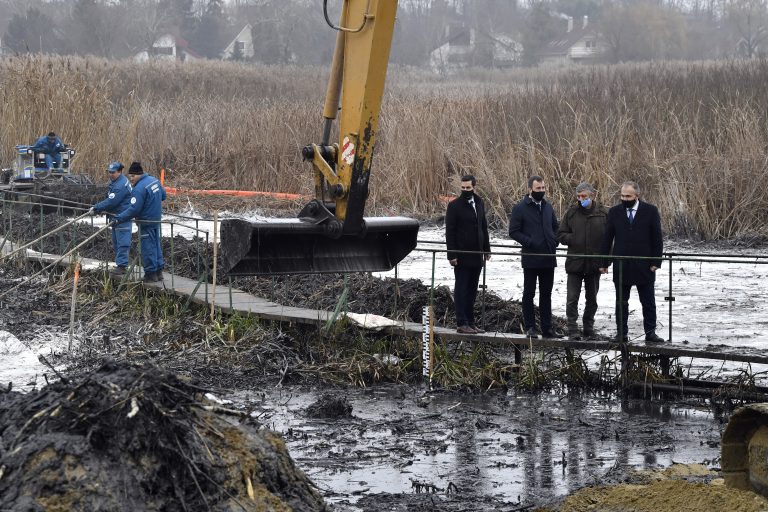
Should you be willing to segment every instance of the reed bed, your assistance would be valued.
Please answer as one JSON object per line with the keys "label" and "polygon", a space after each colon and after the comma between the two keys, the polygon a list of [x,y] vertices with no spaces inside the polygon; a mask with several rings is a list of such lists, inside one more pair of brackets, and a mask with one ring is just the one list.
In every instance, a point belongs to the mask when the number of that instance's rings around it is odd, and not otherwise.
{"label": "reed bed", "polygon": [[[764,220],[768,207],[768,97],[764,94],[768,65],[764,60],[690,63],[670,62],[552,70],[470,71],[447,78],[409,69],[391,69],[378,134],[368,212],[434,216],[444,211],[439,196],[455,192],[459,174],[476,174],[497,227],[504,227],[509,208],[524,195],[527,176],[535,172],[547,178],[553,203],[561,214],[570,203],[574,186],[582,180],[593,182],[605,204],[616,202],[619,183],[629,178],[640,182],[646,199],[660,206],[667,234],[702,239],[729,239],[768,236]],[[28,142],[52,129],[79,150],[77,166],[104,180],[101,170],[111,159],[142,160],[152,170],[171,168],[173,184],[184,187],[211,187],[311,193],[310,166],[301,162],[300,147],[319,139],[326,69],[313,67],[259,66],[220,62],[169,64],[40,56],[0,59],[0,154],[4,163],[12,158],[13,144]]]}

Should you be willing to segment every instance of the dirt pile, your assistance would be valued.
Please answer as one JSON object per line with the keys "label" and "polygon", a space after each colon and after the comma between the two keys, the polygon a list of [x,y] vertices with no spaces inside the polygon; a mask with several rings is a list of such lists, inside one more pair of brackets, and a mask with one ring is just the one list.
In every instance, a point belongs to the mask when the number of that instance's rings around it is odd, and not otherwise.
{"label": "dirt pile", "polygon": [[305,475],[296,468],[279,436],[244,417],[237,420],[203,398],[205,390],[157,368],[108,363],[77,381],[61,381],[30,395],[0,392],[0,509],[61,511],[78,510],[181,510],[326,511],[324,502]]}
{"label": "dirt pile", "polygon": [[333,419],[348,418],[352,416],[352,406],[346,397],[342,396],[336,396],[329,394],[324,394],[314,403],[307,407],[305,414],[310,417],[315,418],[329,418]]}
{"label": "dirt pile", "polygon": [[584,488],[566,498],[559,508],[537,509],[543,512],[608,512],[699,512],[704,511],[721,512],[756,512],[768,510],[768,500],[752,492],[724,487],[722,479],[714,479],[716,474],[707,470],[702,465],[674,465],[662,471],[636,473],[629,481],[644,482],[611,486]]}
{"label": "dirt pile", "polygon": [[[357,313],[369,313],[417,322],[422,322],[422,307],[430,303],[430,287],[415,279],[406,280],[389,278],[380,279],[367,273],[349,274],[346,283],[343,276],[334,274],[243,278],[233,279],[233,286],[281,304],[328,310],[334,310],[342,294],[346,295],[346,310]],[[479,294],[475,306],[475,316],[480,324],[481,317],[485,329],[490,331],[522,333],[522,304],[516,300],[505,300],[491,292],[485,294],[483,314],[483,298]],[[448,287],[438,286],[434,291],[432,298],[436,324],[440,326],[455,326],[455,311],[452,293]],[[566,324],[564,319],[554,318],[555,326],[564,331]],[[538,307],[535,311],[538,319]]]}

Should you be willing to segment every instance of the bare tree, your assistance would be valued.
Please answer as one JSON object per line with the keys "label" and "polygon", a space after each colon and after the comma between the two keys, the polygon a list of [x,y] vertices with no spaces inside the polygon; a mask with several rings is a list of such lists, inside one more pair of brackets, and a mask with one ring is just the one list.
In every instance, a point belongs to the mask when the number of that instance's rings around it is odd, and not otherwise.
{"label": "bare tree", "polygon": [[602,13],[601,31],[609,47],[613,62],[680,58],[684,55],[686,47],[686,27],[681,15],[672,9],[658,6],[651,3],[644,2],[613,6]]}
{"label": "bare tree", "polygon": [[763,52],[761,48],[768,38],[768,11],[766,0],[731,0],[727,7],[726,14],[728,25],[731,29],[736,39],[736,52],[744,57],[751,58]]}

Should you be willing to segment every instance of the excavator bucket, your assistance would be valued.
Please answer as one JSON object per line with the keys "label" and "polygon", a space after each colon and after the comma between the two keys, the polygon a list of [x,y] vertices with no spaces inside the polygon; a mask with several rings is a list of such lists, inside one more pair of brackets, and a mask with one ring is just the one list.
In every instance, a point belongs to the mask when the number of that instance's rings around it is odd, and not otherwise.
{"label": "excavator bucket", "polygon": [[768,497],[768,404],[764,403],[746,405],[736,410],[733,414],[722,436],[721,447],[721,469],[726,486],[754,491]]}
{"label": "excavator bucket", "polygon": [[401,217],[365,218],[365,228],[362,234],[334,236],[328,232],[327,226],[298,219],[272,219],[256,222],[237,219],[228,219],[221,222],[220,242],[221,260],[225,271],[231,275],[243,275],[364,272],[390,270],[415,248],[419,226],[417,220]]}

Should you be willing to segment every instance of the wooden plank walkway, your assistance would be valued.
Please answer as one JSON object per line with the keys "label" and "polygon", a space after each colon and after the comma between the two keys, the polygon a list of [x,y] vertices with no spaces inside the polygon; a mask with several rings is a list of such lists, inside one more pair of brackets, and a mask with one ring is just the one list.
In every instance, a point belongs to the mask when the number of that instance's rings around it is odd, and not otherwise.
{"label": "wooden plank walkway", "polygon": [[[644,354],[663,358],[684,357],[723,361],[768,364],[768,351],[725,346],[709,346],[702,348],[690,348],[682,344],[647,344],[640,342],[623,344],[607,341],[577,341],[565,339],[530,339],[524,335],[508,333],[460,334],[453,329],[435,326],[434,331],[436,340],[459,342],[484,343],[497,348],[510,348],[519,352],[528,349],[536,350],[547,349],[565,349],[591,351],[626,351],[633,354]],[[317,325],[326,324],[333,312],[282,305],[222,284],[212,285],[164,272],[164,281],[155,283],[141,283],[144,287],[164,291],[200,304],[210,306],[210,302],[215,299],[215,307],[226,313],[250,314],[262,319],[283,322]],[[400,321],[381,330],[393,335],[420,337],[423,331],[422,325],[414,322]],[[26,249],[25,258],[49,264],[57,260],[59,256]],[[81,257],[81,264],[84,271],[108,268],[113,264]],[[6,254],[13,250],[14,243],[6,243],[1,251]],[[65,258],[60,265],[70,265],[70,258]],[[140,278],[140,270],[135,274]]]}
{"label": "wooden plank walkway", "polygon": [[[647,344],[643,342],[623,344],[607,341],[577,341],[565,339],[531,339],[521,334],[491,332],[480,334],[459,334],[452,328],[434,327],[435,339],[456,342],[462,341],[488,344],[498,348],[538,349],[561,349],[607,351],[621,351],[624,347],[629,353],[671,357],[689,357],[725,361],[768,364],[768,351],[747,350],[724,346],[703,349],[689,348],[680,344]],[[229,285],[216,285],[215,306],[227,313],[249,314],[269,320],[319,325],[327,322],[333,312],[281,305],[234,288],[230,292]],[[196,303],[209,305],[213,295],[213,285],[209,283],[206,300],[204,286],[193,280],[165,273],[165,281],[161,283],[149,283],[144,286],[165,290],[182,297],[189,297]],[[394,325],[381,329],[390,334],[417,337],[422,336],[423,328],[420,323],[401,321]]]}

